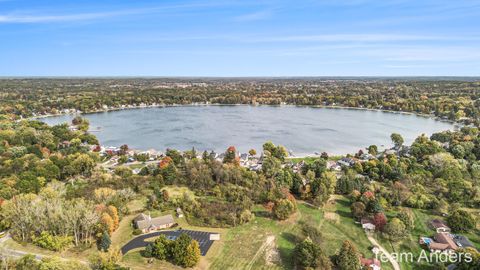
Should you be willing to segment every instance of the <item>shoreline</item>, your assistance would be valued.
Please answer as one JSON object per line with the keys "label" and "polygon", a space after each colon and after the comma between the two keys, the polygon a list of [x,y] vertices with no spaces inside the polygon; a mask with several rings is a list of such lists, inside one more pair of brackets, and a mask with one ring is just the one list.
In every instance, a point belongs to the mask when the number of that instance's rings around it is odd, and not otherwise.
{"label": "shoreline", "polygon": [[191,107],[214,106],[251,106],[258,107],[262,106],[277,107],[293,107],[316,108],[336,109],[359,110],[379,112],[396,114],[413,115],[426,118],[430,118],[436,121],[452,123],[455,127],[464,126],[464,125],[456,121],[449,119],[444,119],[431,114],[390,110],[384,109],[380,109],[359,107],[355,107],[331,105],[307,105],[285,104],[274,105],[266,104],[250,104],[236,103],[232,104],[210,103],[192,103],[188,104],[166,104],[144,105],[138,105],[134,106],[128,105],[121,105],[124,106],[130,106],[128,107],[120,107],[96,110],[84,112],[78,112],[51,114],[39,115],[21,119],[19,120],[28,120],[69,115],[86,115],[91,114],[111,112],[124,110],[139,109],[156,108],[179,107]]}
{"label": "shoreline", "polygon": [[[141,105],[125,107],[112,108],[83,112],[75,112],[54,114],[40,115],[22,119],[20,120],[33,120],[47,118],[51,117],[83,115],[112,112],[116,111],[129,110],[155,108],[182,107],[192,107],[215,106],[251,106],[258,107],[262,106],[275,107],[295,107],[306,108],[335,109],[367,111],[408,115],[412,115],[424,118],[429,118],[436,121],[450,123],[454,126],[450,130],[456,130],[464,125],[455,121],[447,119],[442,119],[433,115],[410,112],[406,112],[390,110],[356,107],[325,105],[305,105],[283,104],[278,105],[258,104],[224,104],[216,103],[212,104],[206,103],[192,103],[190,104],[169,104]],[[300,153],[297,155],[289,155],[289,158],[297,158],[320,157],[320,154],[314,153]],[[344,153],[339,153],[334,151],[327,154],[334,156],[343,156],[351,153],[350,152]],[[87,132],[93,133],[99,130],[90,130]],[[380,148],[388,149],[383,144]],[[145,151],[142,149],[134,149],[136,150]],[[104,147],[109,147],[105,145],[100,145]],[[156,151],[158,149],[152,149]],[[362,147],[358,149],[363,149]]]}

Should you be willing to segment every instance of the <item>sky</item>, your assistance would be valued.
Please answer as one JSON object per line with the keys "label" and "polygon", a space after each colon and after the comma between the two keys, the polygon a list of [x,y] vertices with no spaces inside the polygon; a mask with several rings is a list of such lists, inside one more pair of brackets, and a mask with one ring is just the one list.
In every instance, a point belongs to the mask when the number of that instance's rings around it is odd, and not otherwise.
{"label": "sky", "polygon": [[214,0],[182,1],[165,0],[161,1],[84,0],[78,1],[19,0],[0,0],[0,76],[254,76],[480,76],[480,0],[377,0],[352,0],[282,1],[258,0],[218,1]]}

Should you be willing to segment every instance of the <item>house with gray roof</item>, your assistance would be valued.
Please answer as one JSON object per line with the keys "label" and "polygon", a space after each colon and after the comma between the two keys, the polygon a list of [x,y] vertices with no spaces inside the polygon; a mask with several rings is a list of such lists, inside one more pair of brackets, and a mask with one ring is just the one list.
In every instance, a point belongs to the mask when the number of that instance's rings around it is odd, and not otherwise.
{"label": "house with gray roof", "polygon": [[135,227],[145,233],[161,229],[165,229],[171,227],[175,224],[175,222],[172,215],[167,215],[154,218],[152,218],[148,213],[148,215],[141,213],[134,220]]}

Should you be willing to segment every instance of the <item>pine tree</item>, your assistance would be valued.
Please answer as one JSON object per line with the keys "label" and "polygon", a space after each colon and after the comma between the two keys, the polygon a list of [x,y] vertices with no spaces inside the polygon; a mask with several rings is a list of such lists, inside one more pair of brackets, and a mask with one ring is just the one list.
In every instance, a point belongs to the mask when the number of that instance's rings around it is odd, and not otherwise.
{"label": "pine tree", "polygon": [[337,256],[336,260],[338,268],[338,269],[343,270],[353,270],[360,269],[361,265],[360,262],[359,255],[356,248],[350,241],[346,240],[345,240]]}
{"label": "pine tree", "polygon": [[107,252],[111,244],[111,240],[109,235],[107,231],[104,231],[99,245],[101,250],[105,252]]}

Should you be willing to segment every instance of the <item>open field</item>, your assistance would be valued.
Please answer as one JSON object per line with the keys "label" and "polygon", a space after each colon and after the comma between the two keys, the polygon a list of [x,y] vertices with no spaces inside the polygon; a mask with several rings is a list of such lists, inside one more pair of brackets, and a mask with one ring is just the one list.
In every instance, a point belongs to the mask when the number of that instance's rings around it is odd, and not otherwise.
{"label": "open field", "polygon": [[[323,234],[324,240],[322,246],[328,255],[334,255],[344,240],[350,240],[356,245],[360,252],[367,256],[374,256],[369,250],[370,244],[364,232],[359,225],[355,224],[351,217],[347,199],[342,196],[333,196],[333,200],[323,209],[318,209],[299,202],[298,207],[299,212],[287,221],[276,221],[269,218],[265,217],[268,213],[260,207],[255,208],[256,219],[248,224],[233,228],[228,231],[224,240],[224,247],[218,257],[214,258],[210,269],[293,269],[293,264],[291,256],[296,243],[300,240],[298,222],[303,221],[310,220],[317,224],[320,230]],[[283,265],[272,263],[267,264],[265,260],[267,253],[269,249],[262,250],[267,239],[273,235],[275,243],[279,253],[281,261]],[[329,221],[324,218],[325,212],[332,213],[327,216],[332,216],[339,220]],[[387,265],[383,269],[390,269]],[[256,254],[260,251],[260,255]]]}

